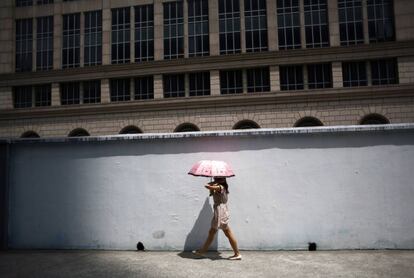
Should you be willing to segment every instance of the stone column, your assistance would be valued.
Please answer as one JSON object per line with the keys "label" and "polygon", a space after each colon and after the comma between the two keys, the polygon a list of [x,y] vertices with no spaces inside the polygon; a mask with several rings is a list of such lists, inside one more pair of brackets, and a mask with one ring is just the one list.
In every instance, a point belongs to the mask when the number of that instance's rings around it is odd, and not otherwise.
{"label": "stone column", "polygon": [[330,46],[332,47],[336,46],[340,46],[339,22],[338,13],[338,1],[336,0],[329,0],[328,2],[327,0],[328,10],[328,21],[329,27],[328,25],[329,30],[330,42]]}
{"label": "stone column", "polygon": [[240,8],[240,29],[241,35],[240,33],[241,43],[241,52],[244,53],[246,52],[246,41],[245,24],[244,7],[244,0],[239,0]]}
{"label": "stone column", "polygon": [[342,63],[340,62],[332,62],[332,76],[333,88],[339,88],[343,87],[343,83],[342,68]]}
{"label": "stone column", "polygon": [[163,82],[162,75],[160,74],[156,74],[158,75],[154,75],[154,99],[162,99],[164,97],[163,94]]}
{"label": "stone column", "polygon": [[130,78],[129,81],[130,79],[130,100],[135,100],[135,85],[134,78]]}
{"label": "stone column", "polygon": [[306,48],[306,39],[305,24],[304,7],[304,5],[303,0],[300,0],[299,3],[299,7],[300,23],[301,41],[301,48]]}
{"label": "stone column", "polygon": [[[80,13],[80,67],[83,67],[84,65],[84,32],[85,20],[84,13]],[[82,88],[82,85],[81,86]]]}
{"label": "stone column", "polygon": [[308,73],[307,67],[306,63],[304,66],[303,64],[303,76],[304,90],[310,89],[309,88]]}
{"label": "stone column", "polygon": [[13,98],[12,87],[0,87],[0,110],[7,109],[12,109],[13,107]]}
{"label": "stone column", "polygon": [[366,63],[367,78],[367,82],[368,86],[372,86],[372,80],[371,65],[369,61],[364,62]]}
{"label": "stone column", "polygon": [[187,58],[189,57],[189,48],[188,29],[188,4],[187,0],[184,0],[183,3],[183,14],[184,30],[184,57]]}
{"label": "stone column", "polygon": [[271,66],[269,67],[270,75],[270,86],[271,92],[280,91],[280,81],[279,66]]}
{"label": "stone column", "polygon": [[15,32],[13,28],[14,23],[13,16],[13,11],[14,7],[11,0],[2,0],[0,3],[0,47],[0,74],[5,73],[10,73],[14,72],[15,42]]}
{"label": "stone column", "polygon": [[54,13],[53,18],[54,22],[53,33],[53,69],[61,69],[62,67],[62,48],[63,44],[62,39],[63,28],[62,11],[62,5],[61,1],[55,1],[54,8]]}
{"label": "stone column", "polygon": [[210,73],[210,89],[211,95],[219,95],[221,94],[220,89],[220,79],[219,70],[211,70]]}
{"label": "stone column", "polygon": [[102,63],[103,65],[107,65],[111,64],[111,11],[110,6],[108,1],[103,0],[102,19]]}
{"label": "stone column", "polygon": [[102,79],[101,82],[101,103],[110,103],[110,83],[109,79]]}
{"label": "stone column", "polygon": [[209,48],[210,56],[214,56],[219,55],[220,51],[219,40],[219,26],[218,5],[218,1],[209,1],[208,6],[209,4]]}
{"label": "stone column", "polygon": [[163,40],[163,7],[162,0],[154,0],[154,60],[163,60],[164,55]]}
{"label": "stone column", "polygon": [[190,91],[189,77],[189,73],[187,73],[184,75],[185,79],[184,82],[185,80],[185,97],[189,97],[190,95],[189,91]]}
{"label": "stone column", "polygon": [[[135,8],[131,6],[130,11],[130,51],[130,62],[133,63],[135,62]],[[131,99],[133,99],[132,97]]]}
{"label": "stone column", "polygon": [[362,4],[363,22],[363,28],[364,42],[365,44],[369,44],[369,34],[368,21],[367,4],[367,0],[362,0]]}
{"label": "stone column", "polygon": [[246,94],[247,92],[247,86],[248,88],[247,79],[247,69],[243,69],[242,72],[242,82],[243,90],[243,94]]}
{"label": "stone column", "polygon": [[278,50],[278,38],[277,33],[278,35],[277,26],[277,14],[276,1],[274,0],[266,0],[266,4],[267,12],[266,10],[267,20],[267,25],[268,31],[267,29],[268,39],[268,47],[269,51],[273,51]]}
{"label": "stone column", "polygon": [[33,37],[32,44],[32,71],[36,71],[36,61],[37,53],[36,55],[37,49],[37,20],[36,18],[32,18],[33,22],[32,26],[33,28],[32,34],[33,32],[32,39]]}
{"label": "stone column", "polygon": [[60,94],[60,88],[59,83],[52,83],[51,88],[51,105],[54,106],[59,106],[61,105]]}

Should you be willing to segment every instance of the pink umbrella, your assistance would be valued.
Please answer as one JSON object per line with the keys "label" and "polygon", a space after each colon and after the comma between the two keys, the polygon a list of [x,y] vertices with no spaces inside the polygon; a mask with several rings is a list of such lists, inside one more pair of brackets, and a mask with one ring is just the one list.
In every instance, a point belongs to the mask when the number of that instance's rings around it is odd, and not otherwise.
{"label": "pink umbrella", "polygon": [[223,161],[207,160],[201,160],[192,166],[191,170],[187,173],[195,176],[214,177],[229,177],[236,176],[231,168],[227,163]]}

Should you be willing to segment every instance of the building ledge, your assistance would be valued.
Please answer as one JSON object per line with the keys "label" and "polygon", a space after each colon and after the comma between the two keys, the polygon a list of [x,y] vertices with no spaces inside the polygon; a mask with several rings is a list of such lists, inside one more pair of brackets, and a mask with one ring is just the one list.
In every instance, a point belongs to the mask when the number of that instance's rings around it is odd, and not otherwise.
{"label": "building ledge", "polygon": [[404,97],[414,97],[414,84],[396,84],[398,85],[377,86],[373,86],[353,88],[334,88],[311,90],[266,92],[264,93],[252,93],[232,95],[205,96],[199,97],[170,98],[147,100],[138,100],[123,102],[109,103],[66,105],[0,110],[0,120],[30,119],[37,118],[60,117],[123,113],[148,112],[174,110],[197,109],[207,109],[225,107],[247,106],[260,105],[272,105],[294,103],[303,103],[333,101],[356,100]]}
{"label": "building ledge", "polygon": [[328,126],[312,127],[278,128],[266,128],[243,130],[231,130],[209,131],[192,132],[172,133],[149,133],[137,134],[115,135],[98,136],[76,137],[59,137],[37,138],[0,138],[0,143],[5,144],[28,143],[54,143],[77,142],[90,142],[113,141],[144,140],[174,139],[208,137],[221,137],[244,136],[282,135],[313,134],[338,133],[372,132],[390,132],[394,131],[398,132],[407,131],[414,131],[414,123],[403,123],[401,124],[369,125]]}

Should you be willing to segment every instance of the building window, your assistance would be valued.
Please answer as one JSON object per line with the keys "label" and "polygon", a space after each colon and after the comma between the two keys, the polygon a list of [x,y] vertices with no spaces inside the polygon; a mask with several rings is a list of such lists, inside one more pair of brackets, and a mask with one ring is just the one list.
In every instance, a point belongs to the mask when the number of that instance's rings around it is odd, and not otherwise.
{"label": "building window", "polygon": [[325,47],[329,47],[329,37],[327,9],[327,0],[304,0],[305,29],[306,37],[306,48]]}
{"label": "building window", "polygon": [[196,132],[201,130],[195,125],[191,123],[184,123],[182,124],[181,124],[175,128],[174,132]]}
{"label": "building window", "polygon": [[379,60],[371,61],[371,68],[372,84],[375,85],[379,85],[396,84],[398,83],[397,64],[397,63],[396,59],[382,59],[384,60]]}
{"label": "building window", "polygon": [[306,127],[319,126],[323,126],[323,124],[319,119],[312,117],[308,116],[300,119],[294,124],[294,127]]}
{"label": "building window", "polygon": [[241,52],[241,45],[240,22],[240,11],[239,0],[219,0],[219,32],[220,50],[220,54],[232,54]]}
{"label": "building window", "polygon": [[110,80],[110,86],[111,102],[128,101],[131,99],[130,92],[130,79],[126,78],[127,79],[114,79]]}
{"label": "building window", "polygon": [[171,2],[163,3],[164,15],[164,59],[173,59],[180,58],[184,57],[184,25],[183,8],[183,4],[180,0],[176,2]]}
{"label": "building window", "polygon": [[299,4],[299,0],[277,0],[277,13],[278,31],[278,35],[279,49],[294,49],[301,48],[301,42],[300,19]]}
{"label": "building window", "polygon": [[16,72],[31,71],[32,69],[32,56],[33,26],[32,19],[21,19],[16,21]]}
{"label": "building window", "polygon": [[198,56],[209,56],[209,33],[208,10],[208,0],[188,0],[188,29],[189,51],[189,57]]}
{"label": "building window", "polygon": [[69,133],[68,137],[77,137],[86,136],[90,136],[90,135],[85,129],[81,128],[78,128],[73,130]]}
{"label": "building window", "polygon": [[129,7],[123,8],[112,9],[112,33],[111,54],[111,58],[112,64],[129,63],[130,61],[130,8]]}
{"label": "building window", "polygon": [[266,6],[266,0],[244,0],[246,37],[246,52],[253,52],[266,51],[268,48],[267,25]]}
{"label": "building window", "polygon": [[101,99],[101,84],[100,80],[94,80],[90,81],[84,81],[83,84],[83,103],[100,103]]}
{"label": "building window", "polygon": [[120,132],[120,134],[137,134],[142,133],[141,129],[138,128],[138,127],[131,125],[130,126],[124,127]]}
{"label": "building window", "polygon": [[32,87],[30,86],[17,86],[19,87],[14,87],[13,93],[14,93],[13,99],[14,103],[14,108],[28,108],[32,107]]}
{"label": "building window", "polygon": [[53,65],[53,16],[48,16],[44,17],[37,18],[37,36],[36,45],[37,43],[36,50],[36,70],[48,70],[52,69]]}
{"label": "building window", "polygon": [[192,96],[199,96],[210,95],[210,72],[198,72],[194,73],[190,73],[189,76],[189,88],[190,86],[189,95]]}
{"label": "building window", "polygon": [[16,0],[16,7],[32,6],[33,4],[33,0]]}
{"label": "building window", "polygon": [[184,97],[185,95],[185,84],[184,86],[185,75],[183,74],[172,74],[170,75],[163,75],[163,80],[164,98],[179,97]]}
{"label": "building window", "polygon": [[330,62],[325,64],[313,64],[307,65],[308,75],[308,79],[309,89],[324,88],[332,88],[332,71]]}
{"label": "building window", "polygon": [[153,5],[145,5],[141,6],[136,6],[135,9],[135,62],[149,61],[154,59],[154,24]]}
{"label": "building window", "polygon": [[100,65],[102,62],[102,12],[100,11],[85,12],[85,24],[84,37],[85,41],[84,46],[84,66]]}
{"label": "building window", "polygon": [[135,100],[149,99],[153,99],[154,97],[154,86],[153,76],[145,76],[141,77],[135,78]]}
{"label": "building window", "polygon": [[270,90],[270,76],[269,69],[268,67],[264,67],[262,68],[258,68],[248,69],[246,70],[247,76],[247,92],[269,92]]}
{"label": "building window", "polygon": [[339,20],[340,36],[341,45],[344,46],[350,45],[359,44],[364,42],[363,28],[362,5],[362,0],[339,0],[338,3]]}
{"label": "building window", "polygon": [[63,15],[63,38],[62,59],[62,67],[67,68],[80,67],[80,13],[76,13],[78,14],[73,14]]}
{"label": "building window", "polygon": [[50,106],[51,104],[51,86],[50,84],[46,84],[44,85],[38,85],[34,87],[35,99],[35,106]]}
{"label": "building window", "polygon": [[78,104],[80,103],[80,83],[78,82],[71,82],[69,83],[62,83],[61,86],[61,105],[65,105]]}
{"label": "building window", "polygon": [[251,120],[243,120],[241,121],[240,121],[233,126],[233,129],[237,130],[238,129],[256,129],[261,127],[255,122]]}
{"label": "building window", "polygon": [[367,86],[368,83],[367,78],[366,67],[366,63],[364,62],[343,62],[342,64],[343,82],[343,86],[346,87],[363,86]]}
{"label": "building window", "polygon": [[234,94],[243,93],[242,71],[243,70],[227,70],[223,71],[220,71],[220,86],[221,94]]}
{"label": "building window", "polygon": [[51,0],[37,0],[36,3],[37,5],[50,4],[51,4],[55,1]]}
{"label": "building window", "polygon": [[32,131],[27,131],[25,132],[19,137],[24,138],[40,138],[40,137],[36,132]]}
{"label": "building window", "polygon": [[304,88],[303,71],[303,66],[299,65],[290,65],[288,66],[281,66],[279,67],[280,75],[280,86],[281,90],[303,90]]}
{"label": "building window", "polygon": [[388,119],[380,114],[373,113],[368,115],[367,115],[361,119],[360,124],[363,125],[367,125],[384,124],[388,124],[390,123]]}
{"label": "building window", "polygon": [[370,42],[374,42],[391,41],[395,39],[394,23],[394,19],[393,0],[367,0],[368,21],[368,25]]}

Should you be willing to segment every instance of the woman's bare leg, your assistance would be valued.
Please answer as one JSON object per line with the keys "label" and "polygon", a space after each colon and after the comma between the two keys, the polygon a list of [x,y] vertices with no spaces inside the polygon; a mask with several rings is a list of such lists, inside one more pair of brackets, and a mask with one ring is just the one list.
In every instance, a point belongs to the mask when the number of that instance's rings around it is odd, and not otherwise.
{"label": "woman's bare leg", "polygon": [[202,248],[197,251],[200,253],[204,253],[208,251],[208,249],[212,242],[214,238],[217,231],[216,229],[210,228],[208,236]]}
{"label": "woman's bare leg", "polygon": [[237,256],[240,254],[238,247],[237,242],[234,236],[234,235],[231,230],[229,226],[227,229],[223,229],[223,231],[228,239],[234,252],[234,255]]}

